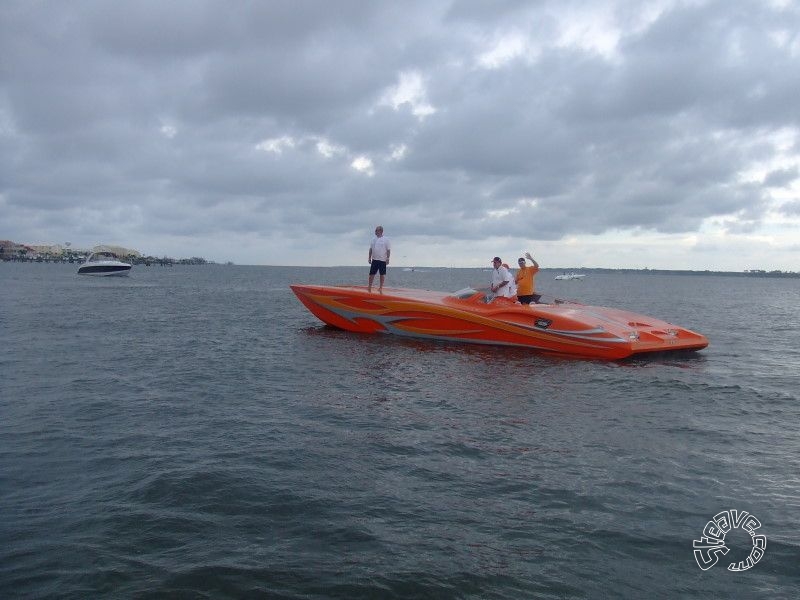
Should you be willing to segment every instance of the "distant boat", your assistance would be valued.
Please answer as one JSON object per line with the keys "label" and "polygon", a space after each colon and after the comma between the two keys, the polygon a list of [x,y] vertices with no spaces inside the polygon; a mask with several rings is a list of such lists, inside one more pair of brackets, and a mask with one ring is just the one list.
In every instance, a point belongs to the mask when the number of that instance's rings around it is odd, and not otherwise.
{"label": "distant boat", "polygon": [[114,253],[106,251],[98,251],[90,254],[84,263],[82,263],[77,272],[80,275],[107,276],[127,276],[132,268],[131,264],[120,261]]}
{"label": "distant boat", "polygon": [[584,278],[587,276],[584,274],[577,274],[573,272],[569,273],[564,273],[560,275],[555,275],[555,280],[579,280]]}

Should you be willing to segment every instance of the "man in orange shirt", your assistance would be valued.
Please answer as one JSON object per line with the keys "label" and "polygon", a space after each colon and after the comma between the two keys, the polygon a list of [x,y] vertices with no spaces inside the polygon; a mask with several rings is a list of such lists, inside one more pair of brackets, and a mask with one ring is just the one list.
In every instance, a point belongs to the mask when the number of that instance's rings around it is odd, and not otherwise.
{"label": "man in orange shirt", "polygon": [[535,293],[535,277],[539,270],[539,265],[532,257],[529,252],[525,252],[525,257],[532,262],[533,266],[529,267],[527,266],[524,258],[518,258],[519,269],[515,277],[517,288],[517,299],[523,304],[537,303],[541,295]]}

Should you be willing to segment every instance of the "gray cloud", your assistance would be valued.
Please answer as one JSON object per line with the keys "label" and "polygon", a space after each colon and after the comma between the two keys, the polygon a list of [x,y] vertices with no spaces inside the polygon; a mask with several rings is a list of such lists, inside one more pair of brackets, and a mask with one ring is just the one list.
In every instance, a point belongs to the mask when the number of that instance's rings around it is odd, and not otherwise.
{"label": "gray cloud", "polygon": [[[320,264],[362,262],[351,246],[378,222],[423,249],[432,244],[503,244],[498,238],[558,241],[570,236],[607,236],[615,232],[695,235],[714,222],[720,235],[739,235],[770,228],[770,214],[798,215],[793,203],[772,193],[798,184],[800,10],[794,3],[722,2],[605,3],[584,19],[582,3],[505,1],[224,3],[209,2],[4,2],[0,12],[0,237],[32,242],[69,240],[88,245],[105,238],[111,220],[116,241],[156,253],[163,244],[191,256],[244,235],[258,239],[333,240],[330,253],[319,258]],[[293,262],[266,245],[254,262]],[[704,264],[696,251],[697,268],[720,267],[712,253]],[[217,259],[254,260],[235,252]]]}

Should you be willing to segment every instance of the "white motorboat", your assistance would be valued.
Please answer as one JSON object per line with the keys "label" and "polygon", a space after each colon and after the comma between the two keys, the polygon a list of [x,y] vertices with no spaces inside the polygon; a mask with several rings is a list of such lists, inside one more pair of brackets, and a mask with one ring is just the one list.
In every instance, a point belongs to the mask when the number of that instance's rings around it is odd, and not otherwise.
{"label": "white motorboat", "polygon": [[584,274],[577,274],[573,272],[569,273],[565,273],[560,275],[556,275],[554,280],[579,280],[584,278],[587,276]]}
{"label": "white motorboat", "polygon": [[79,268],[77,273],[81,275],[108,276],[127,276],[132,268],[131,264],[120,261],[114,253],[105,251],[98,251],[90,254],[85,261]]}

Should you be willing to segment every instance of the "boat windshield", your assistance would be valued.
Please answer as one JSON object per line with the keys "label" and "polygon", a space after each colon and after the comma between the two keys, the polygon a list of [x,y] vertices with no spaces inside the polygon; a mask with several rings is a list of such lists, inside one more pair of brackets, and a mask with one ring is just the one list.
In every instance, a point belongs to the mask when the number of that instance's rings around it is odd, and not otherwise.
{"label": "boat windshield", "polygon": [[490,303],[495,298],[495,294],[491,293],[488,289],[482,288],[477,289],[470,287],[466,287],[451,294],[450,297],[462,300],[468,300],[475,302]]}
{"label": "boat windshield", "polygon": [[479,292],[471,287],[467,287],[452,293],[451,296],[455,298],[462,299],[467,299],[473,296]]}

